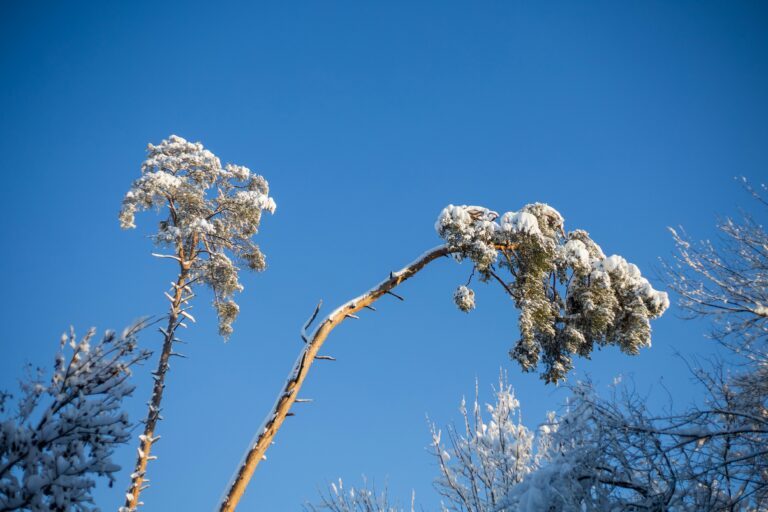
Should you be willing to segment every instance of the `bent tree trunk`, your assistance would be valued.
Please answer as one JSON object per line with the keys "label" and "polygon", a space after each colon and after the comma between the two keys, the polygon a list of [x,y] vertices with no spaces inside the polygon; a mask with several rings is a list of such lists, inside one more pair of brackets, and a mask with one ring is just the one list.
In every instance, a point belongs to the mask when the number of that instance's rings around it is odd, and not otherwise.
{"label": "bent tree trunk", "polygon": [[[247,452],[244,460],[238,468],[220,505],[220,512],[229,512],[235,510],[257,466],[262,459],[292,407],[315,359],[329,358],[322,356],[318,356],[318,352],[332,330],[345,320],[364,308],[368,307],[377,300],[417,273],[431,262],[439,258],[460,250],[442,245],[428,251],[399,271],[390,273],[390,277],[364,294],[345,303],[324,318],[310,338],[304,338],[306,343],[273,408],[260,429],[254,442]],[[310,325],[317,314],[317,309],[304,328]]]}

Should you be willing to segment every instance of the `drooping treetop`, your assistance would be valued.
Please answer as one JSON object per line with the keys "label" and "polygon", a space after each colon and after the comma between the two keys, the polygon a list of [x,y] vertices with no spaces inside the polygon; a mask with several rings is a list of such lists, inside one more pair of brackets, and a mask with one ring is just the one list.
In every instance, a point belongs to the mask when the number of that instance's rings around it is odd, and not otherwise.
{"label": "drooping treetop", "polygon": [[160,221],[157,233],[153,235],[154,243],[174,250],[173,258],[179,261],[183,271],[188,273],[188,283],[203,282],[214,291],[214,303],[219,319],[219,331],[225,338],[232,333],[232,324],[240,309],[233,299],[234,293],[244,289],[239,280],[237,263],[255,271],[265,270],[266,265],[264,255],[252,238],[258,231],[263,210],[273,213],[276,207],[275,201],[269,196],[268,182],[261,176],[253,173],[246,167],[232,164],[222,166],[221,161],[201,144],[190,142],[175,135],[157,145],[148,144],[148,156],[141,166],[142,176],[136,180],[124,198],[119,217],[122,229],[134,228],[135,213],[155,207],[159,210],[167,209],[168,216]]}
{"label": "drooping treetop", "polygon": [[[485,207],[448,205],[441,213],[434,227],[446,243],[428,251],[400,270],[395,272],[366,292],[345,302],[323,318],[318,318],[320,303],[301,331],[304,344],[292,370],[280,391],[275,404],[258,430],[221,501],[219,511],[226,512],[235,510],[255,471],[295,403],[314,361],[334,358],[318,354],[332,330],[365,309],[375,310],[371,305],[387,294],[402,298],[391,291],[417,274],[431,262],[449,254],[460,260],[470,260],[481,281],[497,281],[511,297],[519,311],[520,339],[509,354],[527,371],[534,371],[540,363],[545,367],[542,376],[547,382],[556,382],[563,379],[571,368],[573,355],[589,356],[595,345],[618,345],[625,353],[636,354],[641,347],[650,345],[650,319],[660,316],[669,306],[668,294],[655,290],[634,265],[619,256],[606,257],[585,231],[578,230],[565,234],[562,215],[548,205],[535,203],[501,216]],[[465,285],[459,287],[454,296],[457,306],[465,312],[475,307],[475,293]],[[310,334],[307,330],[316,321],[316,326]]]}
{"label": "drooping treetop", "polygon": [[[502,285],[520,311],[519,324],[520,338],[509,353],[525,371],[534,371],[541,362],[544,368],[542,376],[548,383],[562,380],[571,368],[573,354],[588,357],[595,346],[616,345],[625,353],[634,354],[651,344],[650,320],[660,316],[669,306],[668,293],[655,290],[641,274],[637,266],[616,255],[607,257],[586,231],[576,230],[565,233],[563,217],[553,208],[541,202],[524,206],[519,212],[496,213],[484,207],[448,205],[439,215],[435,228],[458,260],[470,260],[483,282],[493,280]],[[454,296],[458,308],[468,311],[475,307],[474,291],[461,285]]]}

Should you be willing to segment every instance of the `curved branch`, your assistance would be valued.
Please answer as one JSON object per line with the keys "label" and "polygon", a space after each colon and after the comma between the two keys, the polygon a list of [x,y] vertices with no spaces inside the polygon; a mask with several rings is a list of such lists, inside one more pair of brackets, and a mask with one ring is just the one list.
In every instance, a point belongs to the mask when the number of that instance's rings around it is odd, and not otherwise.
{"label": "curved branch", "polygon": [[[428,251],[399,271],[390,273],[389,277],[367,292],[347,302],[326,316],[308,339],[297,360],[291,373],[267,418],[257,432],[256,437],[239,467],[221,502],[219,510],[223,512],[230,512],[235,510],[259,462],[265,458],[265,454],[289,412],[296,399],[310,368],[317,356],[319,350],[333,329],[355,313],[369,306],[374,302],[420,271],[429,263],[441,257],[460,252],[463,249],[441,245]],[[500,246],[508,250],[515,249],[509,246]]]}

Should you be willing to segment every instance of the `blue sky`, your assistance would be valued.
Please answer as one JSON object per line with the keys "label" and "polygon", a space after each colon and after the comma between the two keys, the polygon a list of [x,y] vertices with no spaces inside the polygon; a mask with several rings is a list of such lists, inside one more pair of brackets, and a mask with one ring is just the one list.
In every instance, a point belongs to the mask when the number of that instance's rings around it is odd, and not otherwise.
{"label": "blue sky", "polygon": [[[245,276],[240,316],[229,344],[220,341],[205,292],[196,303],[197,325],[186,334],[188,360],[175,363],[169,378],[156,461],[150,468],[153,487],[143,495],[147,511],[212,509],[300,349],[299,329],[320,297],[331,308],[356,295],[440,241],[431,227],[441,208],[448,203],[480,204],[504,212],[541,200],[562,211],[568,229],[585,228],[607,253],[624,254],[656,282],[653,270],[673,248],[666,226],[684,225],[694,238],[711,237],[718,215],[734,214],[750,200],[731,178],[739,174],[763,182],[768,174],[768,9],[760,2],[288,2],[173,3],[139,2],[4,2],[0,8],[0,168],[3,178],[0,314],[0,387],[13,388],[24,362],[49,365],[62,330],[120,327],[141,316],[165,311],[164,289],[175,274],[171,264],[149,257],[152,247],[146,237],[158,220],[147,212],[138,218],[139,231],[121,232],[116,217],[123,194],[138,175],[146,144],[174,134],[201,141],[224,160],[249,166],[269,179],[279,210],[264,221],[258,241],[268,258],[268,272]],[[451,293],[471,269],[446,260],[435,263],[400,290],[407,302],[383,299],[377,311],[334,332],[325,349],[339,361],[314,366],[303,395],[315,399],[289,419],[244,498],[242,510],[295,510],[333,478],[359,483],[362,473],[406,499],[415,488],[418,502],[430,510],[438,502],[430,484],[437,471],[425,450],[429,442],[426,415],[441,425],[456,419],[460,396],[472,393],[476,377],[487,396],[501,366],[520,396],[525,422],[534,428],[567,394],[519,371],[506,355],[516,338],[516,312],[497,288],[477,287],[478,309],[467,316],[452,306]],[[604,389],[616,374],[626,375],[654,403],[663,404],[669,389],[677,405],[691,402],[696,394],[676,353],[705,354],[714,348],[702,337],[703,325],[682,321],[674,309],[654,325],[654,347],[631,359],[610,348],[578,362],[573,380],[589,375]],[[133,418],[142,418],[154,362],[136,372],[137,391],[128,408]],[[105,510],[115,509],[127,484],[127,470],[112,490],[100,485],[95,497]],[[134,445],[115,455],[124,468],[133,465]],[[157,349],[160,335],[147,331],[142,345]]]}

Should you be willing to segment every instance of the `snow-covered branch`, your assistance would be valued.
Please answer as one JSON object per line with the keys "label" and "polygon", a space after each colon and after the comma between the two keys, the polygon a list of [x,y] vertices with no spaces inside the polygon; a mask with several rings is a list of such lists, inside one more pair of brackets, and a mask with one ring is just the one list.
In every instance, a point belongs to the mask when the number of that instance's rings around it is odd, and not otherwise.
{"label": "snow-covered branch", "polygon": [[[691,316],[710,317],[714,320],[712,335],[716,339],[727,344],[731,338],[749,336],[748,342],[768,337],[768,236],[763,225],[750,215],[744,214],[740,222],[729,217],[717,225],[721,238],[716,241],[691,242],[683,231],[670,229],[677,247],[677,256],[665,265],[670,285],[681,297],[681,305]],[[764,208],[768,205],[758,191],[745,182],[746,187]],[[749,346],[736,341],[744,350]],[[760,188],[765,193],[765,185]]]}
{"label": "snow-covered branch", "polygon": [[[434,228],[454,251],[455,258],[470,260],[481,281],[495,281],[511,296],[520,312],[519,323],[520,338],[509,353],[525,371],[535,371],[540,363],[545,367],[542,376],[547,382],[560,382],[573,367],[573,355],[588,356],[596,345],[616,345],[627,354],[637,354],[641,348],[650,346],[650,320],[661,315],[669,305],[667,294],[654,289],[635,266],[616,254],[608,258],[584,230],[575,230],[566,234],[562,215],[547,204],[535,203],[524,206],[519,212],[498,213],[479,206],[448,206],[441,213]],[[475,308],[477,298],[474,291],[462,284],[453,296],[458,307],[466,313]],[[498,274],[502,271],[509,273],[508,280]]]}
{"label": "snow-covered branch", "polygon": [[[331,512],[407,512],[401,505],[391,500],[387,488],[379,492],[373,483],[369,486],[365,478],[362,487],[351,487],[346,490],[342,479],[330,484],[327,494],[321,496],[321,502],[316,505],[308,503],[304,507],[305,512],[318,512],[324,510]],[[409,512],[415,512],[415,493],[412,493]]]}
{"label": "snow-covered branch", "polygon": [[149,357],[149,352],[137,349],[136,335],[145,324],[139,323],[127,329],[119,336],[110,330],[94,344],[94,329],[78,339],[73,331],[62,337],[60,350],[55,359],[53,375],[47,380],[42,369],[29,367],[29,377],[21,383],[21,394],[14,412],[8,410],[9,394],[1,394],[0,411],[4,416],[0,422],[0,511],[18,510],[47,511],[85,511],[96,510],[91,495],[96,477],[105,476],[112,487],[115,473],[121,468],[112,461],[113,450],[130,439],[130,423],[126,414],[121,409],[123,399],[135,389],[127,380],[131,373],[131,367]]}

